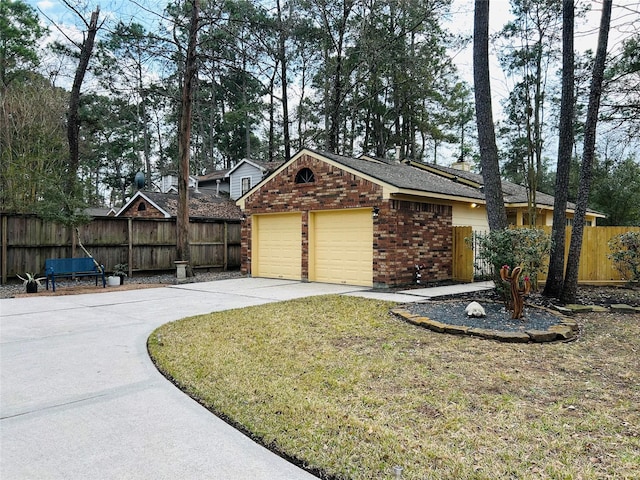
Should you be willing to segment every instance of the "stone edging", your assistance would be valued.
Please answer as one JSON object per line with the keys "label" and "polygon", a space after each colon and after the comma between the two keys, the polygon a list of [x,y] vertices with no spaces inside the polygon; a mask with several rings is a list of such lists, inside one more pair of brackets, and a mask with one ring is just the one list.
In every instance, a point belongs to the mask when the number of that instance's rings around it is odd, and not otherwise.
{"label": "stone edging", "polygon": [[516,343],[540,343],[558,341],[569,341],[575,339],[578,326],[576,321],[544,307],[526,305],[530,308],[539,308],[558,316],[558,324],[553,325],[546,330],[527,330],[523,332],[512,332],[449,324],[431,319],[427,317],[412,313],[401,307],[390,309],[393,314],[412,324],[442,333],[470,335],[503,342]]}
{"label": "stone edging", "polygon": [[609,308],[596,305],[567,304],[563,306],[553,306],[553,308],[564,315],[572,315],[576,313],[603,312],[620,313],[640,313],[640,307],[635,307],[624,304],[612,304]]}

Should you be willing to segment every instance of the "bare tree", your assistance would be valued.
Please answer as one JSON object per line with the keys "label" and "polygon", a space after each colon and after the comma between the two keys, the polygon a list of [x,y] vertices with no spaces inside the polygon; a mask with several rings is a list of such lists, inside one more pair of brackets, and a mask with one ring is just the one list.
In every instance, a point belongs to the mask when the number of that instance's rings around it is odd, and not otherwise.
{"label": "bare tree", "polygon": [[574,25],[575,11],[574,0],[563,0],[562,59],[563,63],[562,74],[562,86],[559,131],[559,137],[552,233],[552,240],[548,273],[544,291],[545,296],[559,297],[562,290],[564,278],[564,255],[566,238],[566,208],[568,196],[570,167],[573,147],[574,93],[575,74],[574,53]]}
{"label": "bare tree", "polygon": [[585,126],[584,143],[580,176],[578,196],[574,217],[567,267],[561,297],[564,302],[570,303],[575,302],[577,291],[578,273],[586,211],[588,203],[593,170],[593,163],[595,151],[596,130],[605,69],[608,40],[611,18],[612,0],[603,0],[596,55],[592,74],[587,115]]}
{"label": "bare tree", "polygon": [[[192,110],[194,84],[197,68],[196,48],[200,5],[199,0],[191,0],[191,11],[188,44],[185,61],[185,68],[182,89],[178,147],[179,164],[178,179],[178,206],[176,226],[177,230],[177,243],[176,247],[177,259],[183,261],[190,261],[190,253],[188,233],[189,221],[189,172],[191,140]],[[189,277],[194,275],[190,267],[187,271]]]}
{"label": "bare tree", "polygon": [[489,0],[475,0],[473,62],[476,115],[481,161],[482,174],[484,179],[484,191],[486,202],[489,227],[491,231],[505,229],[507,225],[506,211],[504,206],[492,110],[490,81],[488,44],[489,36]]}

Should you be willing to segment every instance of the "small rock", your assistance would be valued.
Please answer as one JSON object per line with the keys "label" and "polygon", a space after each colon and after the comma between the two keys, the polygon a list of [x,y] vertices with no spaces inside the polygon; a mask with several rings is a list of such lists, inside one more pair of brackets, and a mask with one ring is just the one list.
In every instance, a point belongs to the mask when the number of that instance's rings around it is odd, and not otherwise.
{"label": "small rock", "polygon": [[428,319],[427,320],[429,321],[424,322],[424,325],[428,328],[434,331],[441,333],[443,333],[445,330],[446,325],[440,322],[434,320]]}
{"label": "small rock", "polygon": [[574,311],[570,309],[562,306],[552,305],[552,308],[561,313],[565,315],[573,315]]}
{"label": "small rock", "polygon": [[629,305],[623,304],[611,304],[610,308],[612,312],[623,313],[635,313],[637,312],[636,308],[633,307]]}
{"label": "small rock", "polygon": [[550,342],[556,340],[557,335],[556,332],[547,330],[528,330],[524,332],[531,338],[531,340],[537,343]]}
{"label": "small rock", "polygon": [[573,331],[577,331],[578,329],[578,322],[572,319],[566,318],[561,321],[561,325],[564,325],[570,327]]}
{"label": "small rock", "polygon": [[496,332],[495,338],[498,340],[509,343],[529,343],[530,339],[529,335],[523,332]]}
{"label": "small rock", "polygon": [[574,337],[573,328],[563,325],[553,325],[548,330],[555,333],[558,337],[565,340],[570,339]]}
{"label": "small rock", "polygon": [[592,311],[594,312],[603,313],[607,312],[610,310],[606,307],[601,306],[597,305],[593,305],[592,307]]}
{"label": "small rock", "polygon": [[455,334],[467,334],[470,328],[470,327],[465,326],[453,325],[445,325],[445,331],[446,333]]}
{"label": "small rock", "polygon": [[465,309],[465,313],[470,317],[486,317],[486,313],[484,309],[479,303],[474,301],[474,302],[469,303],[469,304]]}
{"label": "small rock", "polygon": [[593,310],[593,306],[591,305],[568,304],[567,304],[565,307],[575,313],[585,313],[592,312]]}
{"label": "small rock", "polygon": [[472,328],[468,330],[469,334],[480,337],[490,339],[495,339],[498,332],[494,330],[479,328]]}

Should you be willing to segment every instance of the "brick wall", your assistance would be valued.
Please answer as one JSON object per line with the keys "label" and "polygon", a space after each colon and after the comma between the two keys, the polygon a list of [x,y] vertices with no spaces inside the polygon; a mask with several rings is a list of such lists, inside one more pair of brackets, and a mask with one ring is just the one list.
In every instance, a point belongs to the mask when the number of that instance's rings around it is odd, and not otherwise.
{"label": "brick wall", "polygon": [[[419,203],[382,200],[382,187],[308,155],[303,155],[246,199],[245,208],[247,219],[243,222],[241,255],[242,271],[249,274],[251,270],[251,215],[258,213],[279,213],[297,211],[302,211],[302,279],[308,279],[308,211],[378,206],[380,213],[374,221],[373,256],[374,286],[387,286],[410,284],[413,279],[413,266],[417,263],[423,263],[427,266],[422,277],[426,280],[442,280],[451,276],[451,256],[452,234],[451,207]],[[295,184],[295,176],[303,168],[309,168],[314,174],[316,182],[307,184]]]}
{"label": "brick wall", "polygon": [[[121,216],[128,217],[158,218],[165,218],[163,214],[157,209],[143,198],[138,196],[138,199],[133,202]],[[141,207],[141,204],[144,204],[144,207]]]}
{"label": "brick wall", "polygon": [[376,222],[378,227],[374,229],[374,286],[386,286],[412,284],[415,265],[423,264],[422,282],[450,279],[452,270],[452,210],[451,206],[424,203],[392,200],[385,203]]}

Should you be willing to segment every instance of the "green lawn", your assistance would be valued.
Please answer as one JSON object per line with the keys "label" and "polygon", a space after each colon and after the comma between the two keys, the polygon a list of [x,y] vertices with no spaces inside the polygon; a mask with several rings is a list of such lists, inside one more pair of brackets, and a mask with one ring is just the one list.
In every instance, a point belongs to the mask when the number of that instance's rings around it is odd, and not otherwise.
{"label": "green lawn", "polygon": [[293,458],[327,478],[362,479],[392,478],[392,466],[403,466],[403,479],[567,479],[640,478],[640,315],[587,314],[577,317],[582,329],[579,339],[571,343],[537,344],[504,344],[472,337],[440,334],[405,323],[389,314],[391,303],[344,296],[322,296],[188,318],[161,327],[149,337],[149,351],[158,368],[191,396],[268,446]]}

